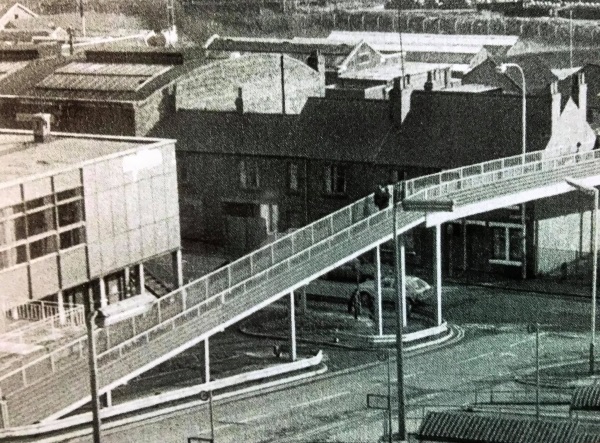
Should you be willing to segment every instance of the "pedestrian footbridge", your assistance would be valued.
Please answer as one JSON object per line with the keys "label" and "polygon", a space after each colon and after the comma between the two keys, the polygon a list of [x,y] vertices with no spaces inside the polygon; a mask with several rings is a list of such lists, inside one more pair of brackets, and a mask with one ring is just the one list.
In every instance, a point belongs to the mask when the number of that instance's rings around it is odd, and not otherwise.
{"label": "pedestrian footbridge", "polygon": [[[392,238],[393,222],[392,207],[377,211],[371,195],[276,241],[157,300],[146,313],[96,331],[100,391],[105,392],[114,388],[257,311],[343,263]],[[589,185],[600,185],[600,151],[556,157],[541,151],[442,172],[396,184],[405,199],[424,200],[455,200],[455,211],[447,213],[404,212],[398,206],[397,233],[401,234],[421,224],[436,225],[448,220],[571,191],[564,177],[573,177]],[[75,341],[42,357],[0,373],[1,409],[2,427],[13,427],[56,418],[89,400],[89,379],[86,337]],[[441,322],[441,302],[438,301],[438,322]]]}

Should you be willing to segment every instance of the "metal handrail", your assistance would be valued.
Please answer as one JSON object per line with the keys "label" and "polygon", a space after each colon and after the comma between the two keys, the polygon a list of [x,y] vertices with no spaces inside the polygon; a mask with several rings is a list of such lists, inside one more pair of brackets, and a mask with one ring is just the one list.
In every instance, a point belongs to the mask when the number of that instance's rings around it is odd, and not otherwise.
{"label": "metal handrail", "polygon": [[[210,306],[216,302],[220,305],[225,303],[225,296],[235,294],[239,288],[250,289],[264,283],[269,272],[281,269],[287,270],[292,260],[303,255],[311,256],[312,252],[342,233],[348,233],[362,225],[370,225],[372,221],[378,223],[391,219],[392,208],[371,212],[370,208],[373,198],[371,194],[265,246],[170,293],[155,302],[152,308],[157,307],[158,319],[155,325],[98,354],[99,359],[115,351],[120,352],[125,347],[156,330],[175,324],[178,319],[197,310],[200,315],[204,306]],[[448,193],[481,187],[495,182],[557,169],[577,163],[592,162],[600,159],[600,151],[592,151],[582,154],[572,154],[554,157],[543,151],[539,151],[462,167],[393,184],[399,190],[403,189],[405,197],[437,198],[443,192]],[[81,351],[87,338],[83,337],[0,377],[1,381],[49,357],[54,368],[53,358],[61,352],[76,345]],[[181,311],[165,320],[161,319],[161,306],[175,303],[176,297],[182,307]],[[192,306],[186,306],[187,293],[196,289],[203,289],[205,298]],[[341,228],[336,229],[336,223],[343,223]],[[477,177],[486,179],[475,181]],[[131,319],[135,326],[135,318]]]}

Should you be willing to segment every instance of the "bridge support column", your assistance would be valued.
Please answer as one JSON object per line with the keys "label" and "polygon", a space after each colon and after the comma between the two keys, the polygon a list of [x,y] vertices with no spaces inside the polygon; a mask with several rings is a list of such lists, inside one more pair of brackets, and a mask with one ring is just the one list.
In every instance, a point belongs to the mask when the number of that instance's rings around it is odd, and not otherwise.
{"label": "bridge support column", "polygon": [[434,264],[434,277],[433,275],[434,288],[436,299],[436,322],[438,326],[442,324],[442,255],[441,250],[442,246],[441,237],[441,225],[435,225],[435,231],[434,247],[435,251]]}
{"label": "bridge support column", "polygon": [[207,337],[204,342],[204,359],[205,379],[205,383],[208,383],[210,380],[210,365],[209,344],[209,340]]}
{"label": "bridge support column", "polygon": [[306,314],[307,308],[306,286],[304,286],[300,289],[299,306],[299,313],[303,315]]}
{"label": "bridge support column", "polygon": [[375,251],[375,260],[376,268],[375,281],[376,291],[375,310],[377,331],[379,336],[383,335],[382,303],[381,278],[381,260],[380,245],[377,245]]}
{"label": "bridge support column", "polygon": [[62,290],[57,292],[57,297],[58,315],[59,321],[60,326],[64,326],[66,322],[65,308],[64,303],[64,296]]}
{"label": "bridge support column", "polygon": [[98,280],[98,290],[100,305],[100,307],[106,307],[108,303],[106,291],[106,285],[105,278],[101,276]]}
{"label": "bridge support column", "polygon": [[405,239],[404,235],[398,235],[398,253],[400,269],[399,282],[400,280],[401,288],[402,308],[403,326],[406,327],[407,325],[408,311],[407,307],[406,286],[406,271],[405,248]]}
{"label": "bridge support column", "polygon": [[463,218],[461,224],[462,222],[462,269],[463,273],[466,273],[467,269],[467,223],[465,218]]}
{"label": "bridge support column", "polygon": [[296,340],[295,310],[294,296],[294,292],[292,290],[289,297],[289,318],[290,322],[289,337],[289,352],[291,362],[296,361],[297,357]]}

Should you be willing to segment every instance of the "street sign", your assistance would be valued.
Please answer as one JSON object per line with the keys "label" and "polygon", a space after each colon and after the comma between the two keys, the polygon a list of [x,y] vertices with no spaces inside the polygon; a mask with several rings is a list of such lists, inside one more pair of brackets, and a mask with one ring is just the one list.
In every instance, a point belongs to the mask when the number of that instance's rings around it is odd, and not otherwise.
{"label": "street sign", "polygon": [[[388,410],[388,396],[379,394],[367,394],[367,409],[375,409]],[[393,410],[397,409],[398,404],[397,397],[391,396],[391,404]]]}

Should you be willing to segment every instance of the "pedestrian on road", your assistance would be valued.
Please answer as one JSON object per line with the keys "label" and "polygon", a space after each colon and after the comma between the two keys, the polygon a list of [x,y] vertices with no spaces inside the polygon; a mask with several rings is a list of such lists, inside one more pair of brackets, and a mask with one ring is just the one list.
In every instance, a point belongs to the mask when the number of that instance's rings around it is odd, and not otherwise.
{"label": "pedestrian on road", "polygon": [[348,304],[348,313],[353,314],[355,319],[357,319],[361,312],[361,304],[360,295],[358,291],[355,291],[349,299]]}

